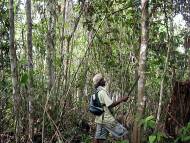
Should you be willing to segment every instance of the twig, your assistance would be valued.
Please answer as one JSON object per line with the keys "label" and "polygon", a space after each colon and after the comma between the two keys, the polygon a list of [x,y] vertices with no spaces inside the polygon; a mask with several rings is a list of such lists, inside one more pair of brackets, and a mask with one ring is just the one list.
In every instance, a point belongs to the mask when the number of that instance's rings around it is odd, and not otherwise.
{"label": "twig", "polygon": [[139,75],[138,77],[130,90],[128,94],[129,97],[131,93],[134,89],[134,88],[138,81],[140,77]]}
{"label": "twig", "polygon": [[178,124],[181,128],[184,127],[183,125],[179,123],[173,115],[170,115],[172,114],[168,111],[167,110],[168,115]]}
{"label": "twig", "polygon": [[43,115],[42,128],[42,143],[43,143],[44,135],[44,126],[45,114],[47,105],[49,101],[49,99],[52,93],[54,88],[55,88],[55,86],[58,81],[57,78],[49,92],[48,93],[46,97],[46,101],[44,107],[40,104],[40,107],[41,105],[44,110]]}
{"label": "twig", "polygon": [[56,129],[56,131],[59,135],[60,139],[61,137],[62,142],[63,140],[66,141],[66,139],[62,137],[61,132],[60,132],[58,127],[55,123],[54,121],[49,114],[45,108],[40,104],[40,105],[46,113],[48,117],[51,121]]}

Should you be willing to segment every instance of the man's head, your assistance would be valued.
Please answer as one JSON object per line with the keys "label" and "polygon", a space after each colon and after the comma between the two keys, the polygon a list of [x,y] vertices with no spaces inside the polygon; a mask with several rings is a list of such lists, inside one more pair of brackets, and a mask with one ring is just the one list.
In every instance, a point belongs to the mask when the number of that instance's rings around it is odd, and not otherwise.
{"label": "man's head", "polygon": [[96,74],[93,78],[93,83],[96,89],[98,86],[105,86],[106,81],[105,80],[101,73]]}

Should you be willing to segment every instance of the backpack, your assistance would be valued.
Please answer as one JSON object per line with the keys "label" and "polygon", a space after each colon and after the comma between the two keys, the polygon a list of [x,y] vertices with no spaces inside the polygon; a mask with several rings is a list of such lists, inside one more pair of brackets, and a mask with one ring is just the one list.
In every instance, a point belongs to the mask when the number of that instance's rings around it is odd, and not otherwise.
{"label": "backpack", "polygon": [[93,114],[97,116],[99,116],[103,114],[104,113],[103,104],[102,106],[98,97],[98,92],[100,91],[95,91],[95,95],[94,93],[90,98],[89,111]]}

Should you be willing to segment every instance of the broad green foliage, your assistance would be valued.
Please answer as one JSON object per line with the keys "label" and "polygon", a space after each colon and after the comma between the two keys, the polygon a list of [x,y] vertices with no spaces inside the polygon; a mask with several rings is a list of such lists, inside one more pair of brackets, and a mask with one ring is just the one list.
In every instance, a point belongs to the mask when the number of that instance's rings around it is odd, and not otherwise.
{"label": "broad green foliage", "polygon": [[9,48],[9,44],[8,39],[9,41],[9,17],[8,0],[4,0],[0,1],[0,128],[0,133],[4,132],[5,130],[14,131],[14,127],[13,125],[14,121],[12,107],[13,107],[12,98],[12,90],[11,77],[10,72],[11,74],[10,67]]}
{"label": "broad green foliage", "polygon": [[189,122],[186,127],[181,128],[180,131],[178,138],[175,140],[175,143],[178,143],[179,141],[186,142],[190,141],[190,122]]}
{"label": "broad green foliage", "polygon": [[28,75],[29,74],[25,73],[21,76],[21,82],[20,80],[21,84],[26,85],[28,81]]}
{"label": "broad green foliage", "polygon": [[142,123],[143,125],[145,130],[149,128],[154,128],[155,127],[155,123],[154,116],[151,115],[151,116],[146,117],[143,121],[142,119]]}
{"label": "broad green foliage", "polygon": [[150,115],[152,116],[149,116],[141,120],[141,126],[142,124],[144,128],[144,132],[150,131],[152,132],[148,135],[147,142],[150,143],[159,143],[165,139],[166,138],[167,138],[165,134],[162,132],[158,131],[154,132],[153,130],[157,130],[155,128],[157,127],[155,126],[156,124],[154,116]]}
{"label": "broad green foliage", "polygon": [[[1,56],[1,60],[0,67],[2,67],[2,69],[9,66],[9,47],[8,43],[9,35],[9,20],[8,13],[9,15],[8,6],[8,1],[6,0],[4,0],[0,2],[0,38],[1,36],[0,44]],[[3,57],[2,55],[3,53]],[[6,71],[6,68],[5,69]]]}
{"label": "broad green foliage", "polygon": [[151,135],[150,137],[149,135],[149,143],[154,143],[156,140],[156,136],[155,135]]}

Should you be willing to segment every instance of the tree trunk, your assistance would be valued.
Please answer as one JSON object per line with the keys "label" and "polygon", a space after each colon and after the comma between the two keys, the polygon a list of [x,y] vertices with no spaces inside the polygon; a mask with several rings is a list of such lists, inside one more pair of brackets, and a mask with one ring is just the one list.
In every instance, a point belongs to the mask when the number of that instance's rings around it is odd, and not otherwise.
{"label": "tree trunk", "polygon": [[190,78],[190,55],[188,58],[188,63],[189,71],[188,74]]}
{"label": "tree trunk", "polygon": [[[148,0],[141,0],[141,7],[142,11],[141,20],[141,42],[140,51],[139,64],[138,73],[139,77],[138,84],[138,88],[137,111],[137,118],[138,120],[142,118],[144,113],[145,103],[145,98],[146,100],[144,93],[145,95],[145,70],[146,56],[148,41]],[[134,127],[134,134],[133,143],[140,143],[141,141],[141,136],[142,130],[141,132],[141,127],[138,122],[137,120]]]}
{"label": "tree trunk", "polygon": [[56,1],[54,0],[49,0],[48,3],[48,13],[49,19],[48,24],[47,41],[47,57],[48,75],[48,88],[47,95],[46,99],[45,104],[43,115],[42,128],[42,143],[44,142],[44,132],[45,124],[44,126],[45,118],[45,112],[49,97],[52,93],[52,89],[55,83],[55,63],[54,65],[55,60],[55,56],[56,50],[55,52],[56,30]]}
{"label": "tree trunk", "polygon": [[[89,69],[88,65],[89,61],[89,57],[90,53],[87,53],[86,57],[83,62],[83,67],[81,69],[80,73],[81,73],[79,77],[80,79],[78,80],[81,80],[81,76],[82,78],[82,82],[80,82],[79,91],[79,102],[82,103],[82,102],[84,103],[82,108],[80,109],[82,110],[86,110],[87,108],[87,104],[86,106],[88,98],[87,97],[87,85],[88,75]],[[90,30],[90,32],[89,30],[87,34],[88,38],[88,43],[87,48],[88,46],[91,50],[93,38],[93,30]]]}
{"label": "tree trunk", "polygon": [[64,63],[64,88],[65,86],[64,91],[67,91],[68,85],[68,76],[69,62],[70,58],[69,60],[70,48],[70,39],[67,39],[66,42],[66,50],[65,54],[66,52],[66,57]]}
{"label": "tree trunk", "polygon": [[28,133],[29,141],[32,141],[33,130],[33,126],[32,109],[32,98],[33,88],[32,90],[33,86],[33,62],[32,45],[32,27],[31,10],[31,0],[27,0],[26,3],[26,9],[27,25],[28,29],[27,30],[27,39],[28,55],[28,80],[29,78],[28,87],[28,126],[29,130]]}
{"label": "tree trunk", "polygon": [[[4,94],[3,89],[4,89],[2,85],[1,84],[0,87],[0,96],[1,94],[0,101],[0,128],[1,126],[0,132],[3,132],[4,128],[3,127],[3,120],[2,122],[3,116],[3,110],[1,109],[5,108],[3,106],[3,98]],[[1,60],[0,67],[0,79],[1,79],[0,83],[3,84],[4,80],[5,80],[4,75],[4,71],[3,73],[4,69],[4,62],[3,51],[4,50],[0,49],[0,62]]]}
{"label": "tree trunk", "polygon": [[[62,68],[63,70],[64,71],[64,62],[65,48],[64,50],[65,43],[64,45],[65,41],[65,31],[66,17],[66,10],[67,6],[66,8],[67,0],[64,0],[64,4],[62,5],[64,5],[63,10],[63,17],[62,30],[61,45],[61,54]],[[63,72],[63,74],[65,73]]]}
{"label": "tree trunk", "polygon": [[[168,62],[170,53],[171,45],[171,41],[170,37],[171,37],[169,33],[168,22],[167,23],[168,18],[165,10],[165,6],[164,8],[165,14],[165,20],[166,18],[165,22],[167,33],[167,42],[168,40],[167,44],[168,42],[167,47],[168,47],[167,52],[167,56],[166,54],[164,69],[160,85],[160,90],[159,103],[158,108],[156,122],[157,127],[158,125],[159,120],[160,122],[161,111],[162,101],[164,89],[164,82],[166,73],[168,66]],[[173,30],[173,24],[171,21],[170,29],[171,33]]]}
{"label": "tree trunk", "polygon": [[20,125],[20,98],[19,94],[20,92],[19,88],[18,73],[17,59],[16,52],[16,47],[14,45],[14,40],[15,36],[14,29],[15,31],[14,24],[14,11],[13,4],[14,6],[13,0],[9,0],[9,15],[10,31],[10,35],[9,39],[10,45],[9,44],[10,52],[11,73],[12,77],[13,95],[14,110],[15,120],[15,139],[16,143],[19,143],[20,141],[20,130],[21,132]]}
{"label": "tree trunk", "polygon": [[[64,77],[64,90],[66,93],[68,86],[69,88],[68,83],[69,83],[68,80],[69,76],[68,78],[68,72],[70,60],[70,43],[72,39],[72,36],[70,36],[71,27],[64,30],[66,36],[67,34],[67,37],[65,37],[65,48],[63,49],[65,56],[64,60],[63,58],[63,64],[62,62],[64,69],[63,67],[64,71],[63,69],[64,75],[63,73]],[[69,2],[66,2],[65,7],[66,5],[65,10],[65,24],[73,25],[72,24],[71,19],[73,12],[71,1],[67,1]]]}
{"label": "tree trunk", "polygon": [[[68,84],[69,86],[69,78],[70,74],[69,70],[71,61],[70,58],[69,54],[70,55],[72,55],[71,42],[77,29],[79,22],[84,10],[85,5],[85,1],[83,1],[80,6],[79,16],[74,20],[73,27],[71,28],[73,28],[71,32],[69,33],[70,32],[66,32],[70,34],[67,35],[69,35],[66,39],[66,52],[65,54],[67,55],[63,63],[64,65],[64,76],[65,80],[64,78],[65,91],[67,91],[69,87]],[[66,17],[67,15],[71,17],[73,16],[68,13],[70,12],[71,14],[71,11],[69,11],[70,7],[69,5],[67,6]],[[71,25],[72,25],[72,23],[68,23]],[[73,7],[73,5],[70,6]]]}
{"label": "tree trunk", "polygon": [[48,80],[49,78],[48,84],[48,86],[49,92],[54,84],[55,80],[55,67],[54,63],[55,55],[55,28],[56,20],[54,16],[55,16],[55,2],[54,0],[50,0],[49,3],[49,10],[50,8],[49,15],[48,29],[47,38],[47,57],[48,73]]}
{"label": "tree trunk", "polygon": [[[179,137],[179,130],[187,125],[190,120],[190,85],[190,81],[175,81],[173,88],[173,92],[172,90],[173,95],[171,95],[169,102],[169,103],[165,109],[164,109],[166,113],[165,126],[165,130],[167,133],[169,135],[175,138],[178,137]],[[189,143],[189,139],[187,142],[184,141],[182,142],[185,143]],[[189,130],[186,130],[188,133],[189,135]],[[182,143],[179,140],[178,142]]]}

